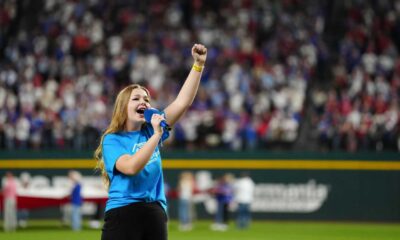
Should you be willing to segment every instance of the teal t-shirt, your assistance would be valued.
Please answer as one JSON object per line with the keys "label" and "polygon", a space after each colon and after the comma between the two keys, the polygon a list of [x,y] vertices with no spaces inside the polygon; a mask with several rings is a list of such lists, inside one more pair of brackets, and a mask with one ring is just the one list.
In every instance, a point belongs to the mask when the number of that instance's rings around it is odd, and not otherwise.
{"label": "teal t-shirt", "polygon": [[[106,170],[110,180],[109,194],[105,211],[118,207],[122,207],[135,202],[159,202],[166,212],[167,204],[164,189],[164,184],[159,147],[156,148],[146,166],[138,173],[132,176],[123,174],[116,169],[116,162],[120,156],[126,154],[133,155],[144,145],[153,134],[154,130],[150,124],[145,124],[140,131],[123,132],[108,134],[104,137],[102,146],[103,157]],[[169,137],[169,132],[165,131],[161,139],[161,142]]]}

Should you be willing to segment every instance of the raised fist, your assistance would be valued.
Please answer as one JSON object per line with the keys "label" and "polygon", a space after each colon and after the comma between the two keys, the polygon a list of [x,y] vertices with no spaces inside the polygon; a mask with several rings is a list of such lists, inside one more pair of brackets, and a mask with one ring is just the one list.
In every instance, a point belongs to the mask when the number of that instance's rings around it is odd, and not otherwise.
{"label": "raised fist", "polygon": [[192,48],[192,55],[197,65],[203,66],[206,60],[207,54],[207,48],[201,44],[194,44],[194,46]]}

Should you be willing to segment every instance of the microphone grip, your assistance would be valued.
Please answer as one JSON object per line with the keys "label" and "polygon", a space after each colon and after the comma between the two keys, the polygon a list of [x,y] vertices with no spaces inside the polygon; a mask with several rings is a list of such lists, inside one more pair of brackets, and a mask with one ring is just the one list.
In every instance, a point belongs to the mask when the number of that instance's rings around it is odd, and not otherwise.
{"label": "microphone grip", "polygon": [[167,121],[161,121],[160,124],[160,126],[169,131],[171,130],[171,129],[167,123],[165,122]]}

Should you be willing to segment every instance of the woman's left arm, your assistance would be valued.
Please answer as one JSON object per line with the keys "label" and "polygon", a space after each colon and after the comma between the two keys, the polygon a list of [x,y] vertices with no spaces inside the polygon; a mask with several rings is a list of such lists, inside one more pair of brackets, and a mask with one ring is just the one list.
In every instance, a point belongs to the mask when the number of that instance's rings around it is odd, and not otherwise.
{"label": "woman's left arm", "polygon": [[194,99],[198,89],[202,73],[203,68],[206,60],[207,54],[207,49],[203,45],[199,44],[194,44],[191,51],[194,62],[193,66],[178,95],[174,101],[164,109],[165,114],[167,123],[171,126],[173,126],[191,105]]}

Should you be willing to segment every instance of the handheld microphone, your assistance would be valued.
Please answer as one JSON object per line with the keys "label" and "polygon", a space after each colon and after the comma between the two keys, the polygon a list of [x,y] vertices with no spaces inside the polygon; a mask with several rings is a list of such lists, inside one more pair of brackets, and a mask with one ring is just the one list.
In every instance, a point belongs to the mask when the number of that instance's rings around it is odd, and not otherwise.
{"label": "handheld microphone", "polygon": [[[155,108],[149,108],[145,110],[144,111],[144,117],[146,121],[146,122],[151,123],[151,119],[153,114],[162,114],[160,113],[162,112]],[[169,125],[167,124],[165,120],[163,120],[160,122],[160,126],[164,128],[165,130],[170,131],[171,129]]]}

